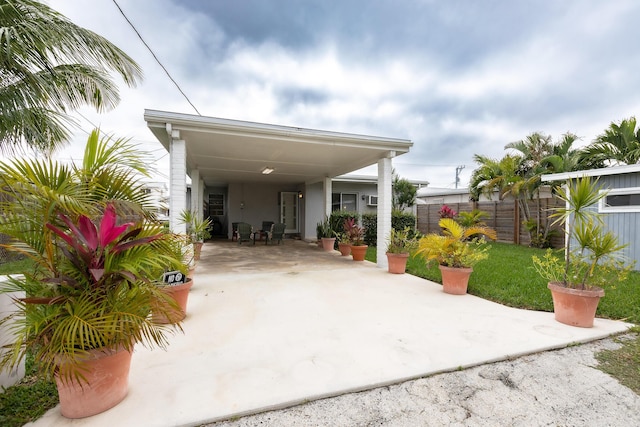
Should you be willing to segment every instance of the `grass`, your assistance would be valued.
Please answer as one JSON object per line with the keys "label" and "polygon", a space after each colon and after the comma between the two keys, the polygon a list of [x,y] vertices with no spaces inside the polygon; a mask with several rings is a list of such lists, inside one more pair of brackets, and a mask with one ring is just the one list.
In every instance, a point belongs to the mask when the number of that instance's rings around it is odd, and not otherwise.
{"label": "grass", "polygon": [[30,259],[26,258],[21,260],[3,263],[0,263],[0,275],[19,274],[24,271],[28,269],[32,266],[33,262]]}
{"label": "grass", "polygon": [[0,393],[0,425],[6,427],[19,427],[29,422],[34,421],[41,417],[46,411],[58,404],[58,393],[54,382],[41,379],[37,377],[32,359],[28,357],[26,361],[26,375],[20,382],[13,386],[5,389],[3,393]]}
{"label": "grass", "polygon": [[[640,395],[640,334],[636,333],[635,339],[625,340],[617,340],[622,344],[622,348],[615,350],[606,350],[596,354],[596,358],[599,362],[598,368],[617,379],[620,383],[633,390],[636,394]],[[640,332],[640,329],[636,328],[636,332]]]}

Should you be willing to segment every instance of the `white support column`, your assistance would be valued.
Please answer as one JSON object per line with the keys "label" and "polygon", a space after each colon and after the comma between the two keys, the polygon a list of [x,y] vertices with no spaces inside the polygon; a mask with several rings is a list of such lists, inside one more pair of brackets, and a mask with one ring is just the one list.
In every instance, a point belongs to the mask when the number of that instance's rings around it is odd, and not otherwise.
{"label": "white support column", "polygon": [[324,207],[325,217],[329,217],[331,213],[332,205],[332,179],[329,177],[325,177],[323,183]]}
{"label": "white support column", "polygon": [[203,179],[199,179],[199,184],[200,182],[199,189],[200,187],[199,196],[199,201],[200,211],[203,218],[200,219],[204,219],[205,212],[203,211],[204,203],[204,197],[205,185]]}
{"label": "white support column", "polygon": [[198,169],[192,169],[191,172],[191,178],[192,182],[191,187],[191,203],[190,210],[195,213],[197,219],[202,219],[202,194],[203,190],[201,184],[200,174]]}
{"label": "white support column", "polygon": [[170,229],[174,232],[180,234],[186,233],[186,225],[180,222],[180,213],[187,207],[186,196],[186,144],[184,140],[174,139],[170,143],[170,201],[169,205],[170,211]]}
{"label": "white support column", "polygon": [[385,251],[389,234],[391,230],[392,196],[392,158],[396,153],[389,153],[388,157],[378,160],[378,195],[377,218],[377,266],[383,268],[387,268],[388,262]]}

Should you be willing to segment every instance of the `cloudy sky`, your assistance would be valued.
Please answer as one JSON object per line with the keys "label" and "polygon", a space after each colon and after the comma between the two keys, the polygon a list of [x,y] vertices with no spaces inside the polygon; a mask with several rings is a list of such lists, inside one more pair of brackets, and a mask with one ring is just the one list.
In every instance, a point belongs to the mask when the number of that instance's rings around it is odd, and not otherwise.
{"label": "cloudy sky", "polygon": [[[582,138],[581,144],[588,144],[611,123],[640,113],[640,60],[637,27],[640,17],[639,0],[339,0],[117,0],[118,4],[202,115],[344,132],[411,139],[415,143],[411,152],[394,160],[394,166],[403,178],[429,180],[434,187],[453,187],[456,166],[464,165],[460,185],[465,186],[474,167],[474,153],[499,158],[505,154],[504,145],[538,130],[557,138],[569,130]],[[62,156],[79,157],[74,147],[81,146],[93,124],[117,136],[129,137],[154,153],[161,169],[166,169],[168,156],[146,127],[143,116],[144,108],[196,114],[119,12],[113,0],[51,0],[47,3],[77,24],[93,30],[122,48],[142,66],[146,79],[133,90],[121,85],[122,102],[114,111],[99,115],[86,108],[77,116],[82,128]]]}

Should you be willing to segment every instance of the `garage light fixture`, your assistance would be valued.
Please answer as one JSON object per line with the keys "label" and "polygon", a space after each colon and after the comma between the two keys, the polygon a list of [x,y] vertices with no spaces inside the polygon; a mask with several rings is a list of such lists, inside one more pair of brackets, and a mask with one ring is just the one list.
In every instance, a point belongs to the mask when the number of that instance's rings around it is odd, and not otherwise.
{"label": "garage light fixture", "polygon": [[272,173],[276,169],[274,169],[270,167],[266,167],[262,170],[262,174],[263,174],[267,175]]}

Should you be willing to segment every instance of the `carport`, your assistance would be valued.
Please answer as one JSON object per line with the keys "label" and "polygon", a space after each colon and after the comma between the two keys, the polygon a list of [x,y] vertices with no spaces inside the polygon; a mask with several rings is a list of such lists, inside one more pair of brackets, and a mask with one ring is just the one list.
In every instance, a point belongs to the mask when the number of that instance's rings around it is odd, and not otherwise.
{"label": "carport", "polygon": [[[227,237],[231,237],[230,223],[235,222],[248,222],[257,226],[263,219],[287,223],[287,234],[298,235],[305,240],[316,240],[315,225],[331,213],[331,178],[376,164],[378,168],[378,246],[382,248],[391,228],[391,203],[392,159],[409,151],[413,143],[409,140],[344,133],[217,118],[145,109],[144,117],[150,130],[170,154],[170,227],[177,232],[184,232],[184,226],[178,219],[181,211],[187,207],[200,215],[217,218]],[[191,177],[191,198],[189,207],[187,197],[187,176]],[[386,266],[386,258],[382,252],[377,259],[378,266]]]}

